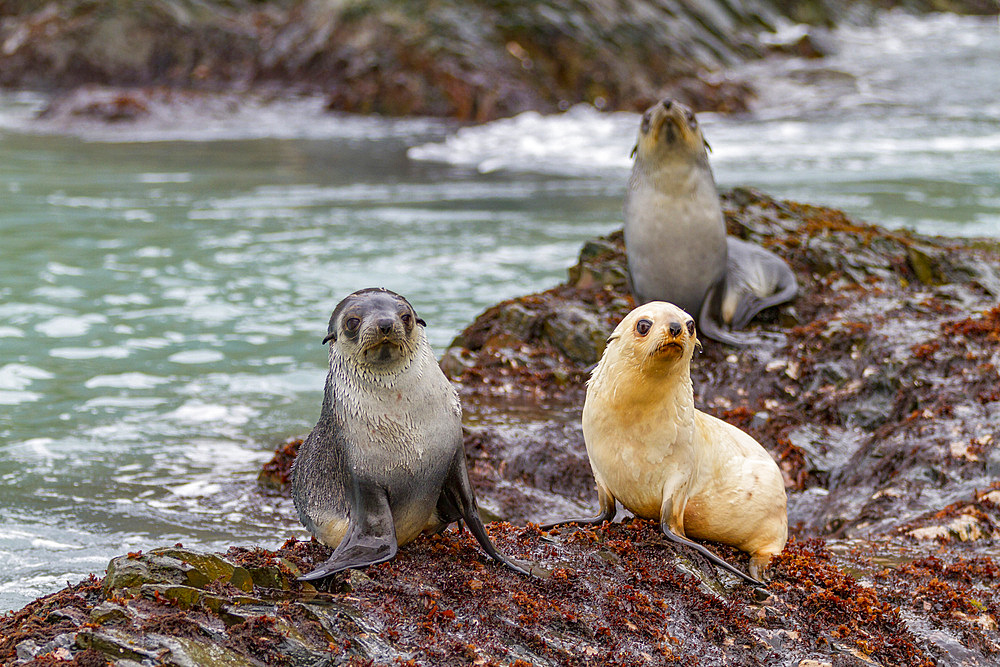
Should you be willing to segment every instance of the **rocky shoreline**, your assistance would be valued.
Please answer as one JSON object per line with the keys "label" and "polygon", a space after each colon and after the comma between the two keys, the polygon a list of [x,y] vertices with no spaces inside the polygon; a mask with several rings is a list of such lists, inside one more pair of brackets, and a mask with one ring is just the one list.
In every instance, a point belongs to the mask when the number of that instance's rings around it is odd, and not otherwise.
{"label": "rocky shoreline", "polygon": [[[551,113],[583,102],[604,110],[640,110],[667,94],[698,110],[744,111],[754,94],[749,85],[725,76],[725,67],[776,53],[815,58],[826,53],[824,30],[849,21],[868,21],[880,9],[996,14],[1000,8],[991,0],[808,2],[710,0],[696,3],[656,0],[574,3],[552,0],[525,2],[436,2],[297,0],[70,0],[56,3],[13,1],[0,4],[0,86],[59,93],[47,113],[100,118],[116,123],[141,118],[163,103],[192,103],[190,92],[323,95],[330,110],[395,116],[424,115],[480,122],[532,110]],[[778,28],[789,23],[808,24],[807,32],[783,41]]]}
{"label": "rocky shoreline", "polygon": [[[594,529],[538,531],[538,521],[594,508],[596,501],[579,425],[584,380],[613,324],[634,305],[625,290],[621,233],[587,243],[565,284],[488,309],[457,338],[441,363],[460,389],[465,407],[470,474],[485,512],[504,519],[488,526],[498,549],[548,570],[547,579],[528,580],[490,563],[469,535],[455,530],[408,545],[394,561],[342,576],[326,591],[294,580],[330,553],[320,544],[290,540],[276,550],[233,548],[225,554],[200,554],[174,547],[116,557],[104,578],[82,582],[0,618],[0,663],[35,665],[187,665],[338,664],[631,665],[679,662],[706,665],[986,665],[1000,660],[1000,474],[1000,268],[1000,244],[994,241],[929,238],[855,222],[837,210],[775,200],[754,190],[735,190],[723,196],[729,233],[765,245],[783,257],[798,275],[801,295],[750,325],[761,343],[741,351],[710,342],[692,364],[697,405],[751,432],[778,460],[786,480],[793,539],[775,563],[770,589],[757,592],[659,537],[653,523],[631,519]],[[261,473],[262,496],[285,491],[287,468],[297,444],[284,444]],[[713,543],[718,553],[745,568],[745,555]]]}

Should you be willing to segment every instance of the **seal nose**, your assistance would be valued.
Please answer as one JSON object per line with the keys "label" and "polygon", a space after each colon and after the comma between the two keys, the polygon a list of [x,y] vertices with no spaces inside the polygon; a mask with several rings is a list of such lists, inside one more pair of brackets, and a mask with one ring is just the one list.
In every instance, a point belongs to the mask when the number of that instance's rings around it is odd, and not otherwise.
{"label": "seal nose", "polygon": [[390,318],[385,318],[378,321],[377,324],[379,331],[384,335],[388,335],[392,330],[394,326],[394,320]]}
{"label": "seal nose", "polygon": [[666,98],[661,101],[661,105],[665,108],[663,109],[669,110],[673,104],[673,100],[670,98]]}
{"label": "seal nose", "polygon": [[670,334],[674,337],[676,337],[680,335],[682,331],[682,325],[677,322],[673,322],[669,324],[668,330]]}

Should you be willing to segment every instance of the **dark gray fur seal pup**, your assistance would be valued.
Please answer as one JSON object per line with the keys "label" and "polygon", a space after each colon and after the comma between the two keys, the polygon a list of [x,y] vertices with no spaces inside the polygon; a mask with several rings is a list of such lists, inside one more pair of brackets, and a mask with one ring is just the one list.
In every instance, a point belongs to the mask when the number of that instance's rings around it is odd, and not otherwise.
{"label": "dark gray fur seal pup", "polygon": [[439,368],[425,336],[422,321],[405,298],[385,289],[361,289],[342,300],[333,311],[324,343],[330,340],[329,369],[320,419],[300,449],[291,471],[293,501],[303,524],[320,541],[336,549],[327,561],[299,580],[317,580],[348,568],[359,568],[394,558],[398,546],[408,543],[424,532],[437,532],[462,518],[490,557],[520,573],[529,574],[524,568],[497,552],[484,529],[467,472],[458,394]]}
{"label": "dark gray fur seal pup", "polygon": [[673,303],[690,313],[698,313],[698,327],[704,336],[733,345],[748,345],[755,339],[732,332],[744,327],[760,310],[791,300],[799,290],[793,272],[781,258],[762,247],[726,236],[725,224],[701,129],[693,112],[682,104],[668,99],[655,104],[643,114],[625,201],[625,243],[633,292],[638,303],[660,300]]}

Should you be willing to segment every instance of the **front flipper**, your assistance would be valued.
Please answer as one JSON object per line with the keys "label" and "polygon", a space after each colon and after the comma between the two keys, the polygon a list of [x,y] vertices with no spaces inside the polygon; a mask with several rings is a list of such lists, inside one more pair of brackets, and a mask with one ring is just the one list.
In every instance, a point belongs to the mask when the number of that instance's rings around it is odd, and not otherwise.
{"label": "front flipper", "polygon": [[482,548],[491,558],[512,570],[521,574],[532,576],[534,574],[516,562],[499,553],[491,541],[481,519],[467,470],[464,448],[459,444],[459,449],[443,485],[440,498],[437,505],[437,512],[442,522],[449,523],[459,518],[463,519]]}
{"label": "front flipper", "polygon": [[661,529],[667,539],[675,543],[687,546],[700,553],[716,565],[755,586],[765,586],[762,582],[742,572],[703,546],[671,530],[672,501],[667,500],[662,507],[660,523]]}
{"label": "front flipper", "polygon": [[616,499],[604,488],[602,484],[597,483],[600,513],[593,517],[562,520],[540,526],[541,530],[547,530],[559,526],[574,523],[582,525],[598,525],[605,522],[609,522],[614,519],[616,512]]}
{"label": "front flipper", "polygon": [[360,568],[392,559],[396,554],[398,546],[393,518],[385,490],[374,484],[356,483],[351,503],[349,524],[346,534],[327,561],[311,572],[298,578],[299,581],[310,581],[323,578],[349,568]]}

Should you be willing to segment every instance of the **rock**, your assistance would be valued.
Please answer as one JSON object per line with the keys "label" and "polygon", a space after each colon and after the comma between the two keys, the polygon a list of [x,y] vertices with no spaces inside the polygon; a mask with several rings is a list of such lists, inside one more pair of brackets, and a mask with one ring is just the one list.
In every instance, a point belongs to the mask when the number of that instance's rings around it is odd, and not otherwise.
{"label": "rock", "polygon": [[38,645],[33,640],[27,639],[17,644],[15,650],[16,658],[20,661],[28,662],[36,657],[40,652]]}
{"label": "rock", "polygon": [[[743,111],[754,92],[745,84],[720,75],[721,68],[776,50],[810,58],[826,53],[821,31],[811,28],[794,37],[774,31],[777,24],[792,22],[826,26],[871,18],[873,9],[901,5],[931,10],[998,12],[992,0],[962,0],[915,2],[792,3],[774,0],[745,3],[711,0],[696,3],[643,0],[576,3],[548,0],[525,2],[457,2],[412,3],[399,0],[66,0],[58,3],[6,2],[0,8],[0,86],[64,91],[87,85],[215,91],[276,90],[325,94],[330,109],[359,113],[441,116],[479,122],[531,110],[554,112],[582,102],[603,110],[640,109],[669,94],[698,110]],[[119,90],[85,104],[73,104],[76,114],[117,122],[133,120],[150,112],[143,95]]]}
{"label": "rock", "polygon": [[178,548],[161,548],[146,553],[131,554],[113,559],[108,567],[104,585],[108,596],[118,591],[135,592],[150,584],[168,584],[167,590],[174,590],[178,596],[190,601],[190,595],[184,594],[185,590],[195,591],[203,589],[210,584],[229,584],[242,591],[250,591],[253,587],[253,580],[250,573],[244,568],[234,565],[215,555],[203,554]]}
{"label": "rock", "polygon": [[602,323],[587,309],[570,306],[566,308],[558,310],[545,320],[542,326],[541,336],[555,346],[569,359],[584,365],[596,364],[603,353],[606,342],[607,334]]}
{"label": "rock", "polygon": [[90,613],[93,622],[102,625],[112,625],[127,618],[127,614],[125,608],[118,604],[111,602],[103,602],[92,609]]}
{"label": "rock", "polygon": [[[224,601],[218,609],[197,604],[185,609],[166,595],[140,595],[119,606],[128,622],[93,622],[49,640],[42,635],[52,613],[72,599],[91,608],[90,619],[113,618],[95,611],[108,605],[100,582],[85,582],[0,619],[0,660],[40,657],[43,651],[78,664],[256,665],[263,664],[440,664],[452,655],[471,662],[515,664],[519,658],[540,665],[558,665],[582,661],[595,664],[648,664],[659,656],[683,661],[696,656],[701,665],[758,664],[818,665],[848,653],[884,664],[918,665],[933,657],[942,665],[952,635],[973,638],[961,654],[981,664],[998,638],[993,610],[1000,601],[1000,569],[990,557],[942,560],[936,546],[899,560],[899,552],[883,553],[897,560],[890,568],[848,549],[831,551],[818,540],[793,540],[774,562],[768,591],[749,589],[700,557],[663,540],[654,522],[629,520],[594,528],[565,528],[549,532],[503,524],[489,526],[499,549],[553,569],[545,581],[517,575],[486,561],[472,536],[455,531],[421,539],[403,549],[395,560],[353,574],[347,592],[321,593],[292,579],[279,599],[220,593],[211,596]],[[330,551],[315,544],[290,541],[274,552],[232,548],[224,559],[242,563],[289,559],[306,568],[323,560]],[[163,564],[177,580],[188,575],[179,558]],[[709,545],[738,564],[746,558],[728,547]],[[16,635],[33,628],[39,640]]]}

